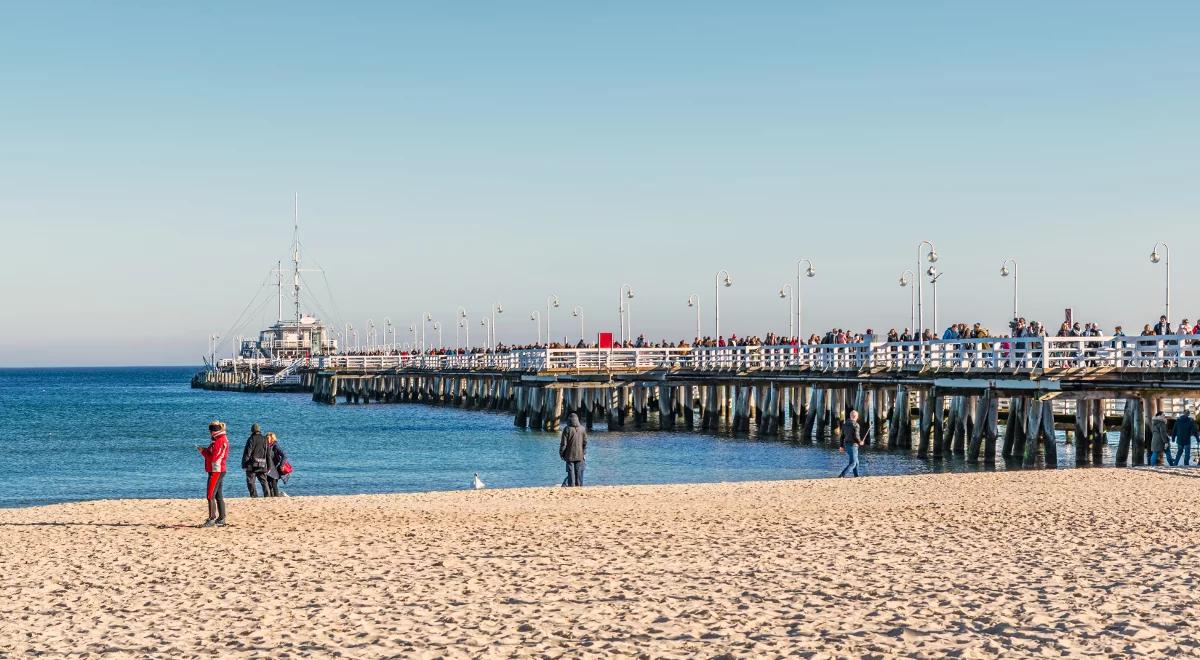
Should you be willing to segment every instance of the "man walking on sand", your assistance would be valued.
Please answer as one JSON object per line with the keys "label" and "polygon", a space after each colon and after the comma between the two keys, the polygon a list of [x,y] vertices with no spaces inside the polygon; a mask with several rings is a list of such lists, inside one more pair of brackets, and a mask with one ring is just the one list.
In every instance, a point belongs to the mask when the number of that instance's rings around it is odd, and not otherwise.
{"label": "man walking on sand", "polygon": [[264,497],[270,496],[266,476],[270,469],[270,454],[265,436],[261,433],[259,425],[255,422],[251,429],[251,434],[245,443],[241,465],[246,474],[246,481],[250,497],[258,497],[256,485],[256,480],[261,486]]}
{"label": "man walking on sand", "polygon": [[586,431],[581,425],[577,414],[572,413],[569,417],[567,426],[562,431],[560,443],[560,457],[566,464],[567,479],[565,486],[582,487],[587,438]]}
{"label": "man walking on sand", "polygon": [[1176,456],[1170,461],[1171,465],[1186,467],[1190,465],[1190,446],[1192,437],[1200,437],[1200,433],[1189,409],[1185,407],[1181,416],[1176,419],[1173,430],[1173,434],[1178,446]]}
{"label": "man walking on sand", "polygon": [[846,477],[847,472],[852,472],[853,477],[859,477],[858,470],[859,461],[858,456],[859,448],[863,442],[858,421],[859,415],[857,410],[852,410],[842,428],[842,450],[848,455],[848,463],[838,477]]}

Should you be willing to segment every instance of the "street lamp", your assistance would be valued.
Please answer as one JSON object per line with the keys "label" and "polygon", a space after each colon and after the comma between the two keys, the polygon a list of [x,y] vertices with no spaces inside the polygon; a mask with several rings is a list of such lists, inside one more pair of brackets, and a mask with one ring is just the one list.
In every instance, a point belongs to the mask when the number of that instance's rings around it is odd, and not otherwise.
{"label": "street lamp", "polygon": [[413,350],[415,353],[417,346],[417,330],[415,324],[410,324],[409,329],[411,336],[411,341],[410,343]]}
{"label": "street lamp", "polygon": [[1170,313],[1171,295],[1170,291],[1171,285],[1170,254],[1169,246],[1164,242],[1159,241],[1153,248],[1150,258],[1152,263],[1159,263],[1160,257],[1158,249],[1161,245],[1165,254],[1165,274],[1166,278],[1165,291],[1165,313],[1168,327],[1171,321]]}
{"label": "street lamp", "polygon": [[485,317],[480,320],[480,325],[485,327],[486,342],[485,346],[485,350],[489,352],[493,350],[491,328],[488,317]]}
{"label": "street lamp", "polygon": [[373,350],[375,339],[376,341],[377,336],[375,332],[375,325],[372,319],[368,319],[367,323],[368,329],[365,337],[368,350]]}
{"label": "street lamp", "polygon": [[443,347],[443,339],[442,326],[440,321],[434,321],[432,324],[433,329],[437,331],[438,338],[438,342],[437,347],[440,351]]}
{"label": "street lamp", "polygon": [[215,353],[221,335],[213,333],[209,337],[209,354],[211,365],[214,369],[216,366]]}
{"label": "street lamp", "polygon": [[[623,284],[620,290],[619,297],[619,323],[622,343],[632,335],[631,318],[631,310],[626,308],[631,306],[631,304],[627,305],[625,301],[630,300],[634,297],[634,292],[629,284]],[[628,331],[625,329],[628,325]]]}
{"label": "street lamp", "polygon": [[[357,337],[356,333],[352,325],[346,322],[345,327],[345,337],[348,346],[351,346],[351,337]],[[353,346],[351,350],[357,350],[357,346]]]}
{"label": "street lamp", "polygon": [[939,331],[938,320],[937,287],[937,281],[943,275],[934,266],[930,265],[925,273],[929,276],[933,294],[933,319],[935,338],[939,335],[935,334]]}
{"label": "street lamp", "polygon": [[551,308],[556,308],[560,307],[560,302],[557,295],[551,295],[547,297],[547,304],[545,318],[544,318],[546,330],[545,336],[547,347],[551,342],[551,328],[550,324]]}
{"label": "street lamp", "polygon": [[389,332],[391,335],[391,348],[392,352],[395,352],[396,346],[396,332],[390,317],[384,317],[385,329],[385,335],[384,339],[387,343]]}
{"label": "street lamp", "polygon": [[541,326],[540,313],[535,309],[530,315],[530,320],[534,321],[537,332],[537,344],[539,347],[542,343]]}
{"label": "street lamp", "polygon": [[798,337],[803,334],[802,311],[801,266],[807,263],[807,267],[803,272],[807,277],[811,278],[815,276],[815,269],[811,260],[804,258],[797,261],[797,267],[796,284],[794,292],[795,301],[796,331],[796,336]]}
{"label": "street lamp", "polygon": [[692,307],[695,309],[696,319],[695,325],[696,329],[695,340],[693,341],[699,342],[701,335],[701,324],[700,307],[698,294],[693,294],[688,298],[687,303],[688,307]]}
{"label": "street lamp", "polygon": [[582,306],[576,305],[573,310],[572,315],[579,318],[580,328],[580,342],[584,342],[584,311]]}
{"label": "street lamp", "polygon": [[[470,326],[465,308],[459,306],[457,312],[459,321],[458,326],[464,329],[464,343],[468,349],[470,348],[469,331],[469,326]],[[456,330],[456,342],[458,334]]]}
{"label": "street lamp", "polygon": [[421,349],[423,354],[427,350],[426,335],[426,324],[433,321],[432,315],[429,312],[425,312],[422,317],[420,329],[421,333],[420,338]]}
{"label": "street lamp", "polygon": [[1019,269],[1017,261],[1013,258],[1009,258],[1002,262],[1002,267],[1000,273],[1001,277],[1008,277],[1010,272],[1008,266],[1009,262],[1012,264],[1013,286],[1013,310],[1012,314],[1013,320],[1018,319],[1018,298],[1019,276]]}
{"label": "street lamp", "polygon": [[794,290],[791,284],[785,283],[779,291],[780,298],[788,300],[788,312],[789,334],[788,338],[790,343],[792,337],[795,337],[794,317],[793,317],[791,312],[792,300],[794,296]]}
{"label": "street lamp", "polygon": [[[924,328],[923,303],[923,293],[922,280],[917,277],[917,305],[918,311],[917,315],[918,321],[918,339],[922,337]],[[934,245],[931,241],[923,240],[918,244],[917,255],[917,262],[916,269],[919,273],[921,270],[922,247],[929,246],[929,251],[927,258],[930,264],[934,263],[939,259]]]}
{"label": "street lamp", "polygon": [[[916,287],[910,288],[910,324],[909,328],[916,331],[916,309],[915,305]],[[898,284],[902,287],[908,287],[913,280],[917,278],[911,269],[907,269],[901,273]],[[918,334],[917,339],[920,339]]]}
{"label": "street lamp", "polygon": [[720,305],[719,292],[722,279],[722,275],[724,275],[724,286],[728,288],[732,286],[733,281],[728,270],[722,269],[715,274],[714,279],[714,337],[720,338]]}
{"label": "street lamp", "polygon": [[499,313],[503,313],[503,308],[501,303],[497,302],[491,307],[491,317],[490,324],[488,325],[490,336],[490,344],[494,347],[498,347],[498,339],[495,327],[496,324],[495,319],[495,315]]}

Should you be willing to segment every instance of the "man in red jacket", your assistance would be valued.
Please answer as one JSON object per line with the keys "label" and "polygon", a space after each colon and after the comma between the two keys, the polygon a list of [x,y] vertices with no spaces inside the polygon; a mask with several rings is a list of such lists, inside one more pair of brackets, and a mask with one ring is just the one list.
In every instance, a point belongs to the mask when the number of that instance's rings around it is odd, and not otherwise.
{"label": "man in red jacket", "polygon": [[225,424],[219,421],[212,421],[209,426],[211,441],[207,447],[197,447],[204,460],[205,470],[208,474],[207,487],[208,519],[201,527],[225,526],[225,505],[222,492],[223,479],[226,469],[226,461],[229,447],[225,431]]}

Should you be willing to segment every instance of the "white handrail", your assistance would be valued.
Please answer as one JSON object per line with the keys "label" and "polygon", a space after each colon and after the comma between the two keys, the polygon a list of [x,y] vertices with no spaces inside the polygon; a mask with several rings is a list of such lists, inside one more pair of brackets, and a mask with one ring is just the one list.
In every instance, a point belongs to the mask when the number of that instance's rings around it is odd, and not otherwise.
{"label": "white handrail", "polygon": [[906,370],[936,369],[941,370],[1054,370],[1084,368],[1163,368],[1200,366],[1200,335],[1175,335],[1171,336],[970,338],[926,341],[888,342],[873,339],[853,344],[805,344],[791,345],[669,348],[586,348],[524,349],[502,352],[438,355],[332,355],[314,359],[319,367],[370,370],[399,368],[437,371],[449,369],[516,371],[566,370],[571,371],[644,371],[656,369],[729,370],[857,370],[879,368]]}

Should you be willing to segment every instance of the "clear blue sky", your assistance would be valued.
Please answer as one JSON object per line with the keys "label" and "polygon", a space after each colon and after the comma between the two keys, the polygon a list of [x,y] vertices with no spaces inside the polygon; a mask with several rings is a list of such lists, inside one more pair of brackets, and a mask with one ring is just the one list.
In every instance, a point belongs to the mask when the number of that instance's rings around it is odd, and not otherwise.
{"label": "clear blue sky", "polygon": [[[568,309],[580,303],[591,331],[616,328],[616,293],[624,281],[635,286],[634,332],[674,339],[693,333],[687,295],[699,292],[710,333],[713,273],[728,267],[736,285],[722,291],[722,330],[741,334],[786,331],[787,312],[777,293],[801,256],[815,259],[820,274],[805,283],[806,331],[838,326],[884,328],[908,324],[909,294],[895,283],[923,237],[936,240],[941,255],[940,320],[982,321],[999,330],[1010,310],[1010,282],[997,274],[1003,257],[1021,260],[1023,315],[1055,323],[1069,305],[1084,319],[1138,326],[1161,311],[1163,267],[1147,260],[1156,239],[1173,246],[1175,316],[1200,317],[1194,247],[1200,235],[1200,2],[655,3],[62,3],[7,3],[0,11],[0,211],[4,251],[0,365],[197,363],[211,332],[225,332],[289,244],[292,194],[301,194],[305,243],[327,271],[342,322],[413,322],[426,310],[447,322],[460,304],[477,320],[490,301],[502,301],[501,340],[531,340],[529,313],[555,292],[565,305],[554,318],[555,335],[578,333]],[[271,305],[249,325],[275,319]]]}

